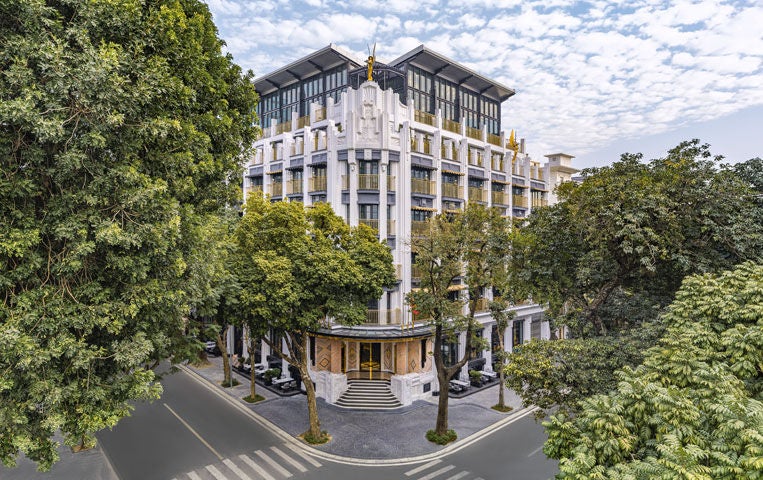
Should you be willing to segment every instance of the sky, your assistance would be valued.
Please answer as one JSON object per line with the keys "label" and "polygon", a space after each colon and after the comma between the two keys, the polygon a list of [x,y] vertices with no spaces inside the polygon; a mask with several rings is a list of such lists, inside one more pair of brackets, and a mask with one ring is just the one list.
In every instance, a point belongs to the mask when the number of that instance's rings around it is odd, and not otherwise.
{"label": "sky", "polygon": [[261,0],[207,0],[218,30],[235,62],[261,76],[332,43],[365,60],[369,45],[377,44],[376,55],[379,62],[390,61],[422,44],[516,91],[516,95],[502,105],[502,128],[526,139],[528,153],[540,161],[545,154],[564,152],[575,156],[574,164],[580,168],[611,164],[625,152],[643,152],[645,160],[660,157],[683,140],[698,138],[732,163],[763,155],[763,1],[657,0],[608,1],[528,0]]}

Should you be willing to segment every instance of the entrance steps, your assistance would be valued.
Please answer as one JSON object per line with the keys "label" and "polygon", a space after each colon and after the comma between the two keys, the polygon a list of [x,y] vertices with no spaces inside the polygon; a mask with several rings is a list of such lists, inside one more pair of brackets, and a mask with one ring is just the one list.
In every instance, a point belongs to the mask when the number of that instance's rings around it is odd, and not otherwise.
{"label": "entrance steps", "polygon": [[389,380],[348,380],[348,388],[342,396],[337,401],[335,405],[346,408],[382,410],[387,409],[394,409],[402,406],[398,399],[392,394]]}

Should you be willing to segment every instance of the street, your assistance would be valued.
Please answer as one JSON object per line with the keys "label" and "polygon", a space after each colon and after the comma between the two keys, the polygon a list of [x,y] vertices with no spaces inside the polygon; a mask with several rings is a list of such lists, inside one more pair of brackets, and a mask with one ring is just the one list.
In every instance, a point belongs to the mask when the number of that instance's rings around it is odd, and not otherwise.
{"label": "street", "polygon": [[113,430],[100,433],[97,438],[121,480],[222,479],[258,479],[273,480],[285,478],[379,479],[404,478],[425,480],[446,479],[550,479],[556,471],[556,462],[545,459],[541,450],[544,434],[542,428],[529,416],[519,419],[506,427],[446,456],[412,464],[392,466],[347,464],[307,455],[298,447],[273,433],[183,372],[165,377],[163,398],[151,404],[139,404],[131,417],[123,420]]}

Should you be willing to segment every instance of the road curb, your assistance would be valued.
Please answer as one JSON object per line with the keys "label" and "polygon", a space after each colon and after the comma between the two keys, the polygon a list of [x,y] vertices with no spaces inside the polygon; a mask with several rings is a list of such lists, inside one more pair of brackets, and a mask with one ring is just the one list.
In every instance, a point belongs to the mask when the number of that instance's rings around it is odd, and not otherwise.
{"label": "road curb", "polygon": [[467,447],[514,422],[523,418],[536,411],[538,407],[523,408],[488,426],[435,452],[418,456],[389,459],[366,459],[342,456],[319,450],[299,440],[272,422],[252,410],[241,400],[227,393],[192,368],[178,364],[178,368],[188,374],[195,380],[262,426],[286,442],[299,448],[312,456],[337,463],[358,466],[397,466],[414,464],[443,457]]}

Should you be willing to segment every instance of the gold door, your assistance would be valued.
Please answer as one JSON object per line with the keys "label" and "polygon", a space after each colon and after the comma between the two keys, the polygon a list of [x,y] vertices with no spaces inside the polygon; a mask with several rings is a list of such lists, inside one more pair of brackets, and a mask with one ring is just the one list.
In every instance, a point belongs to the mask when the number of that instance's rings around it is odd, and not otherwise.
{"label": "gold door", "polygon": [[360,370],[369,373],[369,379],[373,379],[374,370],[376,371],[378,376],[379,376],[381,365],[381,343],[360,343]]}

